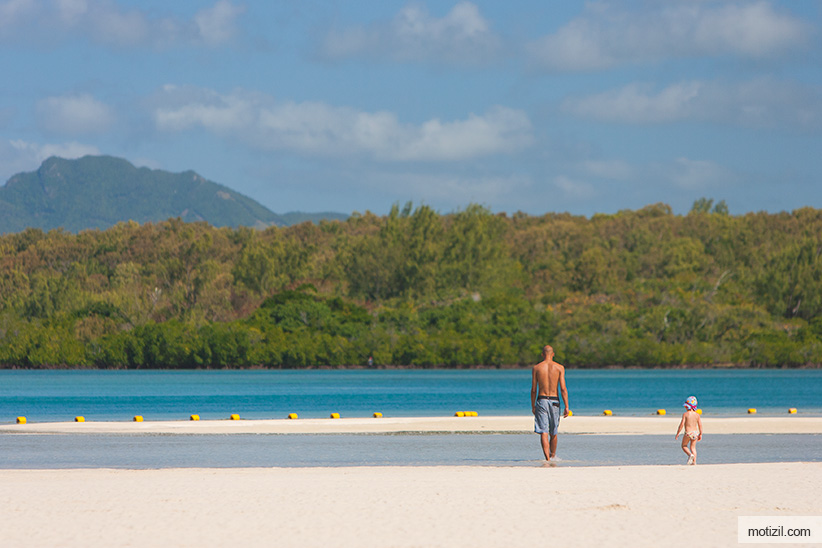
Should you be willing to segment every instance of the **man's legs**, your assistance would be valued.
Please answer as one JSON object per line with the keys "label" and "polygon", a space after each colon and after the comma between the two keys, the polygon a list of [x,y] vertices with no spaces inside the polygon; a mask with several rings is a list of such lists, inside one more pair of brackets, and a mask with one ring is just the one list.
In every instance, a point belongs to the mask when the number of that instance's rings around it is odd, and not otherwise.
{"label": "man's legs", "polygon": [[551,460],[556,454],[558,436],[556,435],[551,436],[549,433],[545,432],[540,434],[540,439],[542,447],[546,460]]}
{"label": "man's legs", "polygon": [[[550,448],[552,442],[549,433],[545,432],[540,434],[540,439],[542,447],[546,460],[550,460],[551,456],[551,446]],[[553,451],[555,452],[556,445],[554,441]]]}

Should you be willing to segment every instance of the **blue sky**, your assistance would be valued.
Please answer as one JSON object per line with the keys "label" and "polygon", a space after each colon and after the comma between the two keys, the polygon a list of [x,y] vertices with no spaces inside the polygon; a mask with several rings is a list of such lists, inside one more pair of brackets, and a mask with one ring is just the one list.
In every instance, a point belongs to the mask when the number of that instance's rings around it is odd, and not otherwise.
{"label": "blue sky", "polygon": [[34,171],[47,156],[115,155],[139,165],[179,172],[189,169],[254,198],[277,213],[295,210],[386,213],[394,203],[426,204],[445,214],[478,202],[494,211],[593,215],[664,202],[684,214],[700,196],[726,201],[732,214],[822,206],[822,3],[812,0],[787,1],[653,0],[608,2],[480,1],[248,1],[0,0],[0,182],[21,171]]}

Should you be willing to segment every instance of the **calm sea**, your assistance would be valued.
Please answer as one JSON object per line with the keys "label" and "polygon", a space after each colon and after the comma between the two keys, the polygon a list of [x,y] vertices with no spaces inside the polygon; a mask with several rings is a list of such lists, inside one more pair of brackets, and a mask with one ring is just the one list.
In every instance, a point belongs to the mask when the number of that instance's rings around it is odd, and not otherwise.
{"label": "calm sea", "polygon": [[[72,421],[77,414],[96,421],[123,421],[140,414],[147,420],[184,420],[194,413],[205,419],[224,419],[235,412],[248,419],[283,418],[292,412],[304,418],[324,418],[334,411],[345,417],[366,417],[379,410],[386,416],[452,416],[456,410],[472,410],[484,415],[529,415],[530,370],[378,370],[228,371],[46,371],[0,370],[0,423],[13,422],[17,416],[26,416],[30,422]],[[609,408],[617,415],[647,416],[662,408],[678,414],[686,397],[695,394],[704,413],[727,416],[744,415],[751,406],[766,415],[784,415],[788,408],[797,408],[802,415],[822,415],[822,370],[569,370],[566,377],[573,411],[578,414],[598,414]]]}
{"label": "calm sea", "polygon": [[[451,416],[456,410],[472,410],[484,415],[529,415],[530,372],[526,370],[362,370],[252,371],[32,371],[0,370],[0,422],[9,423],[22,414],[31,422],[71,421],[78,414],[90,421],[126,421],[138,414],[150,420],[183,420],[196,413],[203,419],[225,419],[234,412],[248,419],[283,418],[292,411],[304,418],[322,418],[336,411],[344,417],[366,417],[379,410],[386,416]],[[120,468],[405,465],[539,466],[541,453],[535,436],[522,434],[238,435],[58,435],[0,434],[0,468]],[[822,370],[613,370],[567,371],[571,405],[577,415],[598,414],[610,408],[615,415],[644,416],[662,407],[677,415],[686,396],[696,395],[706,415],[741,416],[754,406],[760,415],[785,415],[789,407],[796,407],[801,415],[822,415]],[[685,459],[672,436],[623,436],[562,435],[558,464],[562,466],[654,464],[678,464]],[[802,461],[822,460],[822,435],[775,434],[766,436],[708,435],[700,445],[700,463]]]}

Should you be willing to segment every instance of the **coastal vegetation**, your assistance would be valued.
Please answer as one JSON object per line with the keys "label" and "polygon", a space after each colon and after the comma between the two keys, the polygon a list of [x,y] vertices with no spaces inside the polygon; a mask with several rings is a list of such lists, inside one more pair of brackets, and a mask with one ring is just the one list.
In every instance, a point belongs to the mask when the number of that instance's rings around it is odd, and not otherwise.
{"label": "coastal vegetation", "polygon": [[30,229],[0,237],[0,365],[7,367],[193,368],[198,367],[292,367],[362,365],[371,357],[375,365],[452,366],[532,364],[544,343],[552,342],[561,361],[572,366],[815,366],[822,362],[822,210],[806,208],[791,212],[730,215],[724,203],[701,199],[687,215],[676,215],[664,203],[591,218],[553,212],[542,216],[493,214],[477,204],[451,214],[440,214],[426,206],[395,206],[387,216],[354,213],[347,219],[264,229],[215,227],[203,222],[120,223],[105,230],[67,231]]}

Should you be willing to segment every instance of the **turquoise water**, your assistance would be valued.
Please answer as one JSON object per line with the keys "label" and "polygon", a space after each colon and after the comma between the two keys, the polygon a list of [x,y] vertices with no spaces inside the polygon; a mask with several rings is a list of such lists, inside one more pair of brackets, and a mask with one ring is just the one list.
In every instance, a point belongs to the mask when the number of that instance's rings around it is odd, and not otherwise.
{"label": "turquoise water", "polygon": [[[235,412],[248,419],[284,418],[288,413],[298,413],[301,418],[321,418],[338,411],[343,417],[366,417],[378,410],[386,416],[451,416],[457,410],[472,410],[484,415],[529,415],[530,370],[447,370],[157,371],[48,371],[0,370],[0,423],[11,423],[21,414],[31,422],[70,421],[79,414],[88,420],[111,421],[129,420],[136,414],[148,420],[183,420],[193,413],[204,419],[223,419]],[[696,395],[705,413],[727,416],[744,415],[749,407],[755,407],[760,415],[784,415],[789,407],[799,408],[799,415],[822,415],[822,370],[568,370],[567,381],[572,408],[576,414],[598,414],[609,408],[617,415],[647,416],[660,407],[677,414],[686,396]]]}
{"label": "turquoise water", "polygon": [[[293,411],[303,418],[320,418],[337,411],[344,417],[366,417],[379,410],[386,416],[449,416],[458,410],[472,410],[484,415],[529,415],[530,370],[522,370],[115,371],[34,371],[0,370],[0,422],[9,423],[22,414],[31,422],[69,421],[80,414],[90,421],[123,421],[139,414],[149,420],[184,420],[196,412],[203,420],[224,419],[234,412],[248,419],[282,418]],[[494,466],[542,466],[537,436],[524,434],[236,435],[41,435],[0,433],[0,468],[134,468],[202,467],[471,465]],[[724,416],[745,415],[749,407],[757,407],[759,415],[784,415],[788,407],[798,407],[800,415],[822,415],[822,370],[615,370],[567,371],[571,405],[577,415],[600,414],[606,407],[617,415],[648,416],[661,407],[676,415],[687,395],[697,395],[706,414]],[[558,466],[659,464],[683,464],[684,456],[671,436],[561,435]],[[701,463],[820,461],[822,435],[707,435],[699,446]]]}

